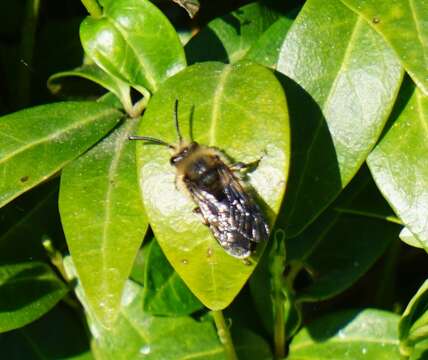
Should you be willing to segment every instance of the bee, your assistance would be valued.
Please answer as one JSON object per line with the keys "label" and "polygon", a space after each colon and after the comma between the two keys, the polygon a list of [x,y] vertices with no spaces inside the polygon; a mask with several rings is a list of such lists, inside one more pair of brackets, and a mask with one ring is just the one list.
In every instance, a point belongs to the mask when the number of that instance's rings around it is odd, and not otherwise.
{"label": "bee", "polygon": [[151,143],[166,146],[172,150],[172,155],[169,163],[176,168],[176,183],[186,190],[196,205],[194,212],[202,216],[203,223],[209,227],[214,237],[227,253],[236,258],[245,259],[251,255],[256,243],[269,240],[269,227],[257,204],[241,182],[240,178],[236,173],[253,165],[240,163],[229,166],[227,160],[220,150],[214,147],[202,145],[194,141],[187,142],[183,140],[178,121],[178,102],[176,99],[174,109],[174,116],[175,126],[179,142],[175,146],[162,140],[146,136],[130,136],[129,140],[141,140]]}

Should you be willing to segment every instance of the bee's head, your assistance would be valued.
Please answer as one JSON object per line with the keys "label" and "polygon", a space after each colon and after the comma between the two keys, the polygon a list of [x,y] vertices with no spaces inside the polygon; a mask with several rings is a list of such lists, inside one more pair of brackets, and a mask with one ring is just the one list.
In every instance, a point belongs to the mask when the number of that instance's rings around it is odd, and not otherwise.
{"label": "bee's head", "polygon": [[176,166],[185,159],[197,149],[199,145],[197,142],[193,141],[188,144],[183,144],[178,147],[178,148],[171,157],[170,160],[170,164],[174,166]]}
{"label": "bee's head", "polygon": [[199,145],[194,141],[189,142],[184,142],[180,129],[178,119],[178,100],[176,100],[174,104],[174,121],[177,134],[179,142],[178,145],[174,145],[159,139],[153,137],[133,135],[128,137],[131,140],[142,140],[150,143],[155,144],[166,146],[173,150],[173,154],[170,159],[170,164],[176,166],[182,161],[187,158],[190,154],[196,150]]}

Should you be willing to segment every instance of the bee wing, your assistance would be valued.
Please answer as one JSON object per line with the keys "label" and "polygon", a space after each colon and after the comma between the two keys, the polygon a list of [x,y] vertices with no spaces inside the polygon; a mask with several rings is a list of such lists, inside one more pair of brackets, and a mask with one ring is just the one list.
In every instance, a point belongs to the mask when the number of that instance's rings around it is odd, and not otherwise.
{"label": "bee wing", "polygon": [[222,186],[222,194],[214,194],[204,189],[199,188],[191,183],[187,184],[189,190],[195,200],[198,204],[205,221],[222,247],[233,256],[240,258],[244,258],[249,256],[253,247],[253,243],[267,240],[269,236],[269,229],[258,207],[233,174],[226,165],[220,165],[217,169]]}

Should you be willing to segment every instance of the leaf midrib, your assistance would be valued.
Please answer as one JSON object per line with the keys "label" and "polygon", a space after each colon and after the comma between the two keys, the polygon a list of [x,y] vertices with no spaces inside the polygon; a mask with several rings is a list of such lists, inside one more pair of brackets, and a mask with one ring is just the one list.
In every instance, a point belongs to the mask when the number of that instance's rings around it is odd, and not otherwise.
{"label": "leaf midrib", "polygon": [[216,143],[216,130],[219,117],[220,113],[220,106],[221,100],[224,90],[225,84],[227,80],[228,75],[232,72],[232,65],[226,65],[222,71],[219,77],[218,83],[213,95],[213,102],[212,100],[213,105],[211,115],[211,123],[209,133],[209,145],[213,147]]}
{"label": "leaf midrib", "polygon": [[152,75],[152,73],[157,73],[153,69],[151,65],[134,47],[131,41],[129,41],[127,34],[118,23],[114,19],[110,17],[105,17],[109,22],[120,34],[125,41],[129,48],[133,53],[135,58],[140,65],[142,69],[146,69],[143,74],[140,72],[147,81],[151,87],[153,91],[156,91],[158,87],[158,83]]}
{"label": "leaf midrib", "polygon": [[[398,346],[399,342],[398,340],[375,338],[377,339],[362,337],[356,337],[358,336],[353,337],[348,337],[341,339],[335,338],[325,340],[330,344],[360,342],[365,343],[378,344],[380,345],[385,344],[394,345]],[[314,341],[306,341],[296,345],[292,346],[290,350],[293,352],[297,349],[304,348],[309,348],[314,346]]]}
{"label": "leaf midrib", "polygon": [[422,51],[424,62],[427,66],[428,65],[427,56],[427,47],[424,46],[425,41],[424,43],[422,36],[422,32],[420,28],[417,16],[417,12],[415,9],[414,0],[409,0],[409,4],[412,16],[412,18],[414,22],[417,36],[422,48]]}
{"label": "leaf midrib", "polygon": [[65,134],[94,121],[103,117],[109,113],[115,112],[111,109],[109,109],[92,116],[88,117],[82,121],[72,123],[71,125],[61,129],[48,135],[31,142],[30,142],[23,146],[16,149],[10,153],[0,160],[0,165],[1,165],[12,158],[25,151],[31,148],[36,146],[50,141],[61,137]]}
{"label": "leaf midrib", "polygon": [[[115,183],[120,159],[123,153],[123,149],[127,140],[129,131],[134,125],[131,119],[125,127],[124,125],[123,133],[119,135],[114,145],[113,156],[107,174],[107,189],[105,197],[105,202],[106,206],[103,225],[100,250],[101,252],[101,268],[106,270],[107,256],[106,248],[107,249],[109,227],[111,224],[111,214],[112,210],[111,201],[113,190],[113,183]],[[102,280],[101,287],[108,287],[109,283],[111,286],[111,278]],[[106,275],[105,271],[101,272]]]}

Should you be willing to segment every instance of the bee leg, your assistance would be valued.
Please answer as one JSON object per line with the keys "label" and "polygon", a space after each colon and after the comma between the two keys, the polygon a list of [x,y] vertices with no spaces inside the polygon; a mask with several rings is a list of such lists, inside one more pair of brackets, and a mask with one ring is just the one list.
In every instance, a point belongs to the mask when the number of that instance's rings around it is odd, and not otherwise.
{"label": "bee leg", "polygon": [[210,224],[207,221],[203,216],[201,209],[199,207],[195,207],[192,211],[194,214],[200,214],[202,217],[202,223],[207,226]]}
{"label": "bee leg", "polygon": [[249,163],[238,162],[234,164],[231,165],[230,169],[233,171],[238,172],[251,170],[257,167],[261,159],[261,158],[259,159]]}

